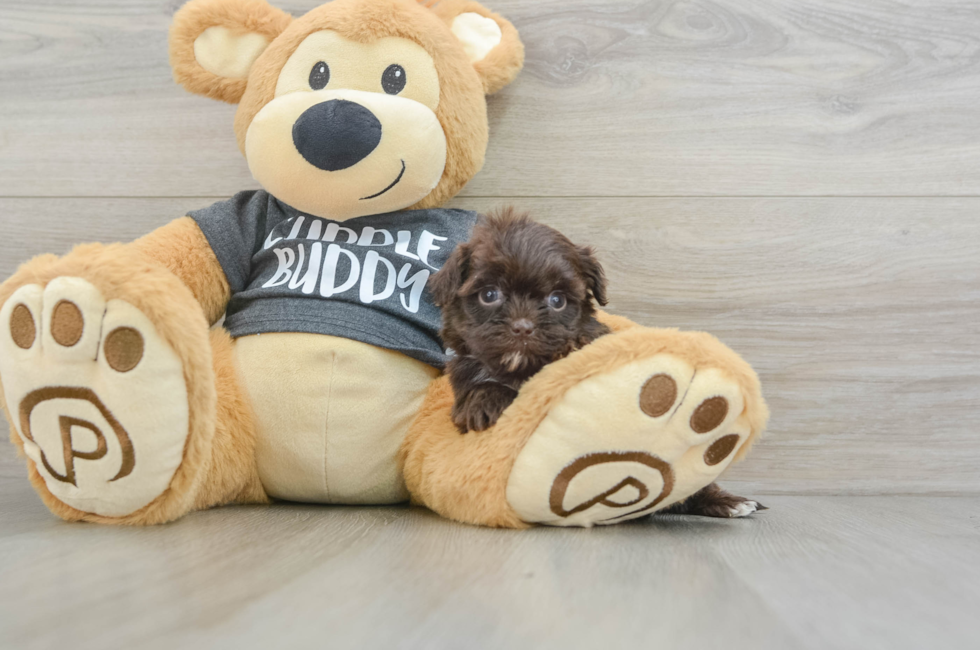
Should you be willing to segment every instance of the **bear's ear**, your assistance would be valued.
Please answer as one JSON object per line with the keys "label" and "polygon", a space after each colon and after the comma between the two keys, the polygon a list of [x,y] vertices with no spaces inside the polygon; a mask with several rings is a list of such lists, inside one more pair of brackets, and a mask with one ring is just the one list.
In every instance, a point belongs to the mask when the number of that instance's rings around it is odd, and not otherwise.
{"label": "bear's ear", "polygon": [[492,94],[509,84],[521,70],[524,60],[524,48],[516,29],[509,21],[485,8],[477,2],[462,0],[435,0],[431,7],[450,27],[453,33],[459,40],[483,83],[486,94]]}
{"label": "bear's ear", "polygon": [[191,0],[175,14],[169,37],[170,59],[175,79],[189,91],[231,103],[237,103],[244,93],[250,68],[254,62],[270,43],[290,24],[291,16],[261,0]]}

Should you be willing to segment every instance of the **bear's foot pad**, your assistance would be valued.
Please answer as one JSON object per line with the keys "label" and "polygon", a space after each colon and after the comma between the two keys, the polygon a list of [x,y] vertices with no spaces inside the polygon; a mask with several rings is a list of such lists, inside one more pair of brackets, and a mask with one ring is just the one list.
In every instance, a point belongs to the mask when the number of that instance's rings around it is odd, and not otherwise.
{"label": "bear's foot pad", "polygon": [[616,523],[648,514],[683,499],[711,482],[727,467],[749,435],[749,426],[740,419],[744,405],[740,385],[716,368],[695,368],[677,355],[661,353],[589,378],[571,387],[542,421],[517,458],[507,484],[507,500],[525,522],[564,526],[587,526]]}
{"label": "bear's foot pad", "polygon": [[52,496],[80,511],[111,517],[125,516],[147,505],[166,490],[181,461],[188,432],[188,400],[182,365],[172,348],[164,342],[147,316],[125,300],[107,299],[89,281],[74,277],[58,277],[43,287],[34,283],[20,287],[5,303],[0,311],[0,379],[10,415],[28,457],[34,462]]}

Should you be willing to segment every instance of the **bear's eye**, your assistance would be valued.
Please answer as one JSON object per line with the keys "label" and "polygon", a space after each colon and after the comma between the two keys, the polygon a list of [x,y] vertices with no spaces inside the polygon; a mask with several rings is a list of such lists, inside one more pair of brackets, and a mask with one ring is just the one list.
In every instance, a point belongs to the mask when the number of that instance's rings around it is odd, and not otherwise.
{"label": "bear's eye", "polygon": [[387,94],[396,95],[404,89],[407,80],[405,71],[403,67],[397,64],[392,64],[386,69],[382,75],[382,85],[383,89]]}
{"label": "bear's eye", "polygon": [[330,75],[329,67],[324,61],[319,61],[312,67],[309,77],[309,86],[314,90],[319,90],[325,87],[329,81]]}

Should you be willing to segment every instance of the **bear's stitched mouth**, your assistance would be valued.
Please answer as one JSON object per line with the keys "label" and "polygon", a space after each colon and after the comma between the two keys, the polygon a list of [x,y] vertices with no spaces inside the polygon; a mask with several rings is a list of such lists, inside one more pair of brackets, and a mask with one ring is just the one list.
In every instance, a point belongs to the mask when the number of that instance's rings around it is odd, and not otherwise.
{"label": "bear's stitched mouth", "polygon": [[379,192],[375,194],[369,196],[363,197],[359,200],[366,200],[375,198],[381,196],[392,188],[399,183],[405,173],[406,167],[405,161],[402,158],[401,162],[402,168],[398,175],[392,183]]}

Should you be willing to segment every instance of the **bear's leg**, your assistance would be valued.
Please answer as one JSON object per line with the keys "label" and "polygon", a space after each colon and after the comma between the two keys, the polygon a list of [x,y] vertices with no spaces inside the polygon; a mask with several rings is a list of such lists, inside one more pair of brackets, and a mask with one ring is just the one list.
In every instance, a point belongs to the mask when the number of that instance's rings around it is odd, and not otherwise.
{"label": "bear's leg", "polygon": [[210,336],[206,319],[190,291],[169,271],[122,246],[82,245],[65,257],[42,256],[26,264],[0,288],[0,398],[9,419],[13,443],[28,457],[29,478],[47,506],[64,519],[129,524],[150,524],[172,520],[195,508],[241,499],[260,500],[263,495],[246,468],[255,466],[241,429],[248,430],[250,413],[238,418],[230,405],[239,394],[231,363],[231,343],[223,333]]}
{"label": "bear's leg", "polygon": [[740,357],[708,334],[633,326],[622,318],[609,323],[614,332],[544,369],[524,385],[519,395],[492,429],[460,435],[450,420],[452,394],[445,377],[434,382],[419,417],[407,437],[403,453],[405,480],[414,499],[447,517],[471,523],[516,528],[532,524],[586,526],[615,523],[642,516],[677,503],[711,484],[732,461],[742,457],[764,428],[768,414],[755,373]]}
{"label": "bear's leg", "polygon": [[234,353],[234,342],[224,329],[214,329],[210,334],[217,395],[215,426],[212,443],[210,464],[196,496],[193,509],[197,510],[224,504],[269,503],[270,500],[260,482],[255,455],[256,443],[256,423],[254,413],[240,377]]}

